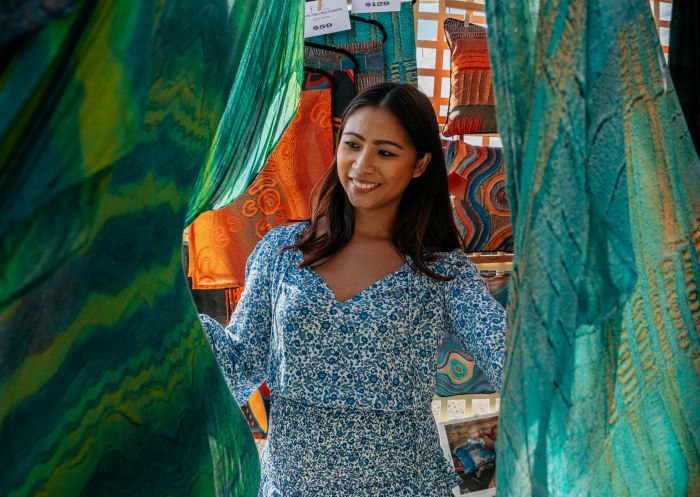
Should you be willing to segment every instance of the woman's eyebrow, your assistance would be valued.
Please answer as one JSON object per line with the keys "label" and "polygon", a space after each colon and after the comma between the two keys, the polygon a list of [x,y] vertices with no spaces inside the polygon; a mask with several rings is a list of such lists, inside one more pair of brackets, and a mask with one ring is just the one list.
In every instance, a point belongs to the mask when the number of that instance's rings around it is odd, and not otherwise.
{"label": "woman's eyebrow", "polygon": [[350,131],[345,131],[344,130],[343,135],[352,135],[364,141],[365,140],[363,136],[357,133]]}
{"label": "woman's eyebrow", "polygon": [[386,140],[375,140],[372,144],[379,145],[391,145],[396,147],[402,150],[405,148],[399,144],[392,141]]}
{"label": "woman's eyebrow", "polygon": [[[403,150],[405,148],[404,147],[397,143],[389,140],[377,140],[373,141],[374,146],[375,145],[391,145],[396,147],[399,149]],[[342,134],[352,135],[365,142],[365,138],[361,135],[357,133],[351,131],[347,131]]]}

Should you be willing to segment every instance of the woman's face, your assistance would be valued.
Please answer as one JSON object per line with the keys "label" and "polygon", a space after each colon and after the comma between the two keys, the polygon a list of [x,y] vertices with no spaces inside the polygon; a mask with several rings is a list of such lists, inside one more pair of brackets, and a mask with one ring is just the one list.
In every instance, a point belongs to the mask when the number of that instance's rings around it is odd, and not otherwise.
{"label": "woman's face", "polygon": [[412,179],[421,175],[430,160],[430,153],[420,159],[407,133],[400,123],[389,111],[375,107],[363,107],[346,119],[336,155],[337,170],[339,178],[352,206],[358,210],[385,210],[395,213],[403,193]]}

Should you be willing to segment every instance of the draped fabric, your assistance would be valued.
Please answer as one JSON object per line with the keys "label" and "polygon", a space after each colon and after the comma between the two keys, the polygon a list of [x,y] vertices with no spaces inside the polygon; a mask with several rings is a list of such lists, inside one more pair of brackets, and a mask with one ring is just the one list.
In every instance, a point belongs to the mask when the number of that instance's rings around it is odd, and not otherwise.
{"label": "draped fabric", "polygon": [[[171,496],[256,495],[259,477],[257,452],[245,422],[222,377],[198,320],[182,273],[181,246],[188,201],[200,168],[216,155],[215,139],[233,115],[226,111],[232,89],[245,65],[241,60],[255,32],[248,29],[252,13],[273,8],[271,2],[250,1],[231,10],[225,2],[192,2],[184,0],[103,2],[84,0],[72,11],[4,46],[0,72],[0,287],[0,496]],[[301,9],[275,25],[272,39],[289,37],[289,24],[302,22]],[[291,68],[302,61],[286,55],[275,62]],[[284,10],[286,2],[273,2],[275,8]]]}
{"label": "draped fabric", "polygon": [[33,0],[16,0],[0,4],[0,47],[22,35],[42,27],[52,20],[68,14],[79,4],[79,0],[53,0],[49,1]]}
{"label": "draped fabric", "polygon": [[344,50],[354,55],[359,65],[356,69],[352,60],[347,55],[317,47],[305,46],[304,51],[304,65],[308,67],[327,71],[348,70],[353,70],[355,75],[355,86],[358,93],[373,85],[384,82],[384,56],[381,42],[375,41],[369,41],[336,45],[336,48]]}
{"label": "draped fabric", "polygon": [[669,67],[671,76],[697,152],[700,152],[700,29],[700,4],[694,0],[674,0],[672,8],[669,55]]}
{"label": "draped fabric", "polygon": [[[441,343],[438,352],[436,382],[436,395],[443,397],[470,394],[493,393],[493,388],[484,374],[476,364],[463,345],[455,335],[447,334]],[[480,272],[486,283],[490,293],[503,307],[507,306],[509,274],[487,274]]]}
{"label": "draped fabric", "polygon": [[204,289],[243,287],[245,263],[258,241],[273,227],[309,217],[309,196],[314,185],[327,170],[333,159],[331,104],[331,90],[302,91],[301,103],[297,114],[270,157],[266,166],[241,198],[222,210],[205,212],[190,225],[190,238],[189,249],[190,259],[189,274],[192,278],[193,288]]}
{"label": "draped fabric", "polygon": [[[232,59],[218,62],[238,66],[236,78],[230,89],[221,123],[218,128],[206,163],[202,165],[191,198],[186,222],[190,223],[202,212],[223,207],[235,201],[246,189],[264,166],[268,157],[296,112],[301,88],[303,49],[303,2],[274,0],[270,2],[246,0],[227,6],[237,18],[235,39],[246,39],[242,50]],[[276,17],[272,22],[271,13]]]}
{"label": "draped fabric", "polygon": [[329,73],[333,81],[324,75],[312,72],[306,73],[304,78],[303,89],[308,90],[331,89],[331,96],[332,104],[331,108],[332,120],[332,124],[334,132],[334,141],[342,123],[342,117],[345,110],[356,94],[355,89],[355,78],[353,70],[336,70]]}
{"label": "draped fabric", "polygon": [[448,171],[450,193],[453,197],[453,215],[466,252],[497,251],[512,252],[513,240],[512,229],[505,185],[505,168],[502,149],[498,148],[473,146],[460,141],[451,141],[447,147],[446,160]]}
{"label": "draped fabric", "polygon": [[508,192],[514,227],[514,267],[509,307],[508,355],[502,397],[497,485],[500,495],[626,496],[632,491],[645,496],[700,495],[700,302],[698,298],[700,234],[700,165],[666,68],[648,3],[644,0],[607,0],[499,2],[488,0],[487,9],[499,128],[504,144]]}
{"label": "draped fabric", "polygon": [[493,87],[486,28],[473,24],[465,25],[463,21],[447,18],[444,23],[445,34],[450,50],[450,86],[450,95],[447,119],[442,132],[446,136],[482,133],[495,133],[497,129],[496,123]]}
{"label": "draped fabric", "polygon": [[310,41],[326,45],[343,45],[355,43],[372,42],[382,43],[384,73],[385,81],[417,85],[417,73],[416,48],[413,5],[407,2],[402,2],[401,11],[357,14],[360,18],[377,22],[381,24],[387,34],[387,41],[383,42],[383,35],[379,27],[369,23],[355,20],[352,21],[352,29],[321,36],[310,38]]}

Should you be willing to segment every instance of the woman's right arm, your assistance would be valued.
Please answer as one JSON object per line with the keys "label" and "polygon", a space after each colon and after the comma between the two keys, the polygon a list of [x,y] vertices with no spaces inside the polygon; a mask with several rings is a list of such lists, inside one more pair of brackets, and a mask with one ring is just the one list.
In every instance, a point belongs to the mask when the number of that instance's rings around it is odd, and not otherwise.
{"label": "woman's right arm", "polygon": [[266,378],[266,370],[268,358],[272,319],[271,286],[271,268],[277,256],[277,251],[269,236],[258,243],[246,264],[245,288],[228,325],[225,328],[209,316],[201,314],[200,318],[213,350],[218,364],[238,404],[243,405]]}

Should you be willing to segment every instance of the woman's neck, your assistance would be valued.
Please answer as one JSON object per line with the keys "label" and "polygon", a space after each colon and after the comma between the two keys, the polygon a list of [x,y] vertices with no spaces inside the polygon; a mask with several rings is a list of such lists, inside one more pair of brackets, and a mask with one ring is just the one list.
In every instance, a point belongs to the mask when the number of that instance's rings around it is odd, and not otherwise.
{"label": "woman's neck", "polygon": [[354,232],[354,236],[365,238],[391,240],[393,237],[393,228],[396,216],[396,212],[384,211],[365,211],[356,209],[354,213],[355,221]]}

